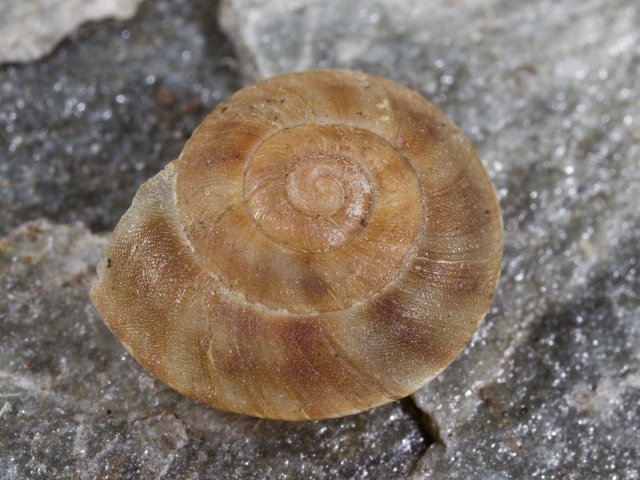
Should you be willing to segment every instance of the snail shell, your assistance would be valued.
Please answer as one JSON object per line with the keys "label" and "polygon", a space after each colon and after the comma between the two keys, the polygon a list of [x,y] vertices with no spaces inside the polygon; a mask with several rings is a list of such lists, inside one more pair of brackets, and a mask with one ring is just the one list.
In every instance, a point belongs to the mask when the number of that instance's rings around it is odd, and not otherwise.
{"label": "snail shell", "polygon": [[214,110],[195,131],[179,158],[142,186],[116,228],[101,261],[91,294],[93,303],[111,329],[138,362],[180,392],[220,409],[266,418],[294,420],[336,417],[357,412],[409,395],[441,372],[470,340],[489,308],[498,278],[502,251],[502,221],[494,188],[474,150],[459,130],[419,94],[381,78],[350,71],[321,70],[277,76],[244,88]]}

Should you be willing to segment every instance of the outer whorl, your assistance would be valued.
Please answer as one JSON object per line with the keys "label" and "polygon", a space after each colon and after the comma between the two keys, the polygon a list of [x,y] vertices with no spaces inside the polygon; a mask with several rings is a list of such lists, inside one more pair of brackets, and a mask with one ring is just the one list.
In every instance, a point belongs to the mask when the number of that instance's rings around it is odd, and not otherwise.
{"label": "outer whorl", "polygon": [[498,278],[502,251],[502,222],[494,188],[474,150],[458,129],[421,95],[384,79],[350,71],[323,70],[278,76],[244,88],[214,110],[195,131],[179,158],[142,186],[116,228],[103,256],[91,295],[95,307],[136,360],[179,392],[221,409],[260,417],[294,420],[334,417],[358,412],[410,394],[444,370],[470,340],[489,309]]}

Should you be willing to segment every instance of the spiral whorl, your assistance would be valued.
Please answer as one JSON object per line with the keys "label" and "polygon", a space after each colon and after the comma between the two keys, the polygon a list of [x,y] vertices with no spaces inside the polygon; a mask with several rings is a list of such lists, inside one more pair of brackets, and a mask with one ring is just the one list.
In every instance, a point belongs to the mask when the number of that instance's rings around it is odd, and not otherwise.
{"label": "spiral whorl", "polygon": [[370,213],[372,199],[371,184],[366,171],[361,168],[362,159],[352,157],[346,145],[331,144],[317,145],[318,140],[326,141],[330,138],[347,143],[350,136],[340,134],[343,129],[332,125],[305,125],[278,132],[260,145],[249,161],[244,180],[244,200],[255,223],[271,239],[284,246],[306,252],[325,252],[340,247],[349,241],[362,230]]}
{"label": "spiral whorl", "polygon": [[219,408],[265,417],[287,419],[324,418],[352,413],[410,394],[445,368],[468,342],[488,310],[498,277],[502,244],[502,224],[493,185],[468,141],[439,111],[418,94],[386,80],[356,72],[323,70],[273,77],[241,90],[211,113],[196,130],[177,161],[144,185],[117,227],[100,266],[91,297],[107,323],[139,361],[178,390]]}

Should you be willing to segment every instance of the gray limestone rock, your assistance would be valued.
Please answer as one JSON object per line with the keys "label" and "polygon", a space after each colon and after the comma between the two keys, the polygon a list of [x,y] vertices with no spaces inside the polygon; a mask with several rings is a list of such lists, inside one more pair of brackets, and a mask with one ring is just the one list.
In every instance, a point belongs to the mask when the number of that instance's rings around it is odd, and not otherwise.
{"label": "gray limestone rock", "polygon": [[127,19],[134,15],[141,0],[62,0],[1,0],[0,5],[0,64],[8,62],[26,62],[36,60],[51,52],[60,41],[82,24],[88,21],[95,21],[107,18]]}
{"label": "gray limestone rock", "polygon": [[0,214],[0,235],[28,220],[46,217],[61,223],[83,222],[96,231],[111,230],[130,203],[134,193],[142,182],[156,173],[171,159],[178,155],[186,139],[201,120],[219,102],[237,88],[238,82],[230,47],[217,28],[215,10],[209,0],[159,0],[142,3],[135,18],[128,21],[107,21],[85,25],[70,39],[63,42],[54,53],[40,62],[0,67]]}
{"label": "gray limestone rock", "polygon": [[248,78],[263,77],[292,70],[328,67],[360,69],[396,80],[420,91],[447,113],[473,141],[497,185],[505,217],[505,255],[503,273],[494,307],[473,343],[445,373],[414,395],[435,440],[411,478],[640,478],[640,283],[638,265],[640,254],[640,134],[640,10],[634,0],[516,2],[501,0],[486,2],[392,1],[226,0],[221,7],[221,26],[233,40]]}

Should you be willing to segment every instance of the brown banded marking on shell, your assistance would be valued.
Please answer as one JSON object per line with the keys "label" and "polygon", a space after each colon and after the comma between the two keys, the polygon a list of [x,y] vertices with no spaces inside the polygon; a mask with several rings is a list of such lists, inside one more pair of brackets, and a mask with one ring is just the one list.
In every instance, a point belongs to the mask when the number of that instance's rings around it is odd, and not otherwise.
{"label": "brown banded marking on shell", "polygon": [[326,418],[354,413],[410,394],[443,370],[467,344],[488,311],[498,278],[502,247],[502,225],[498,203],[491,181],[468,141],[438,110],[418,94],[386,80],[356,72],[322,70],[274,77],[241,90],[211,113],[195,131],[179,158],[142,186],[117,227],[100,264],[91,299],[111,329],[141,364],[179,391],[218,408],[261,417],[293,420]]}

